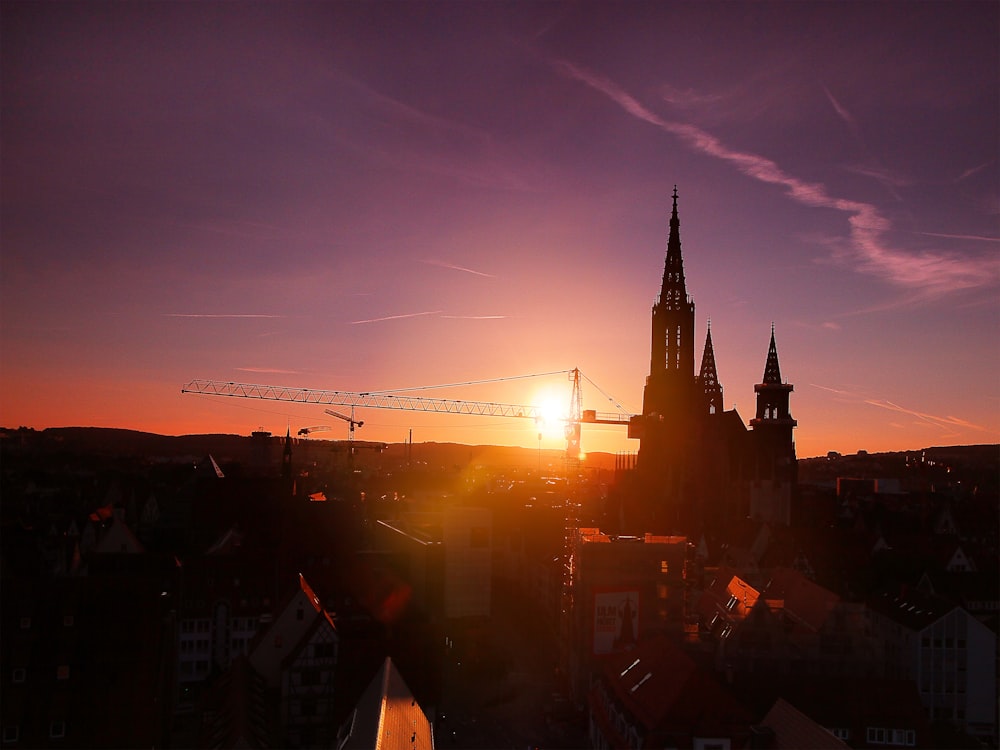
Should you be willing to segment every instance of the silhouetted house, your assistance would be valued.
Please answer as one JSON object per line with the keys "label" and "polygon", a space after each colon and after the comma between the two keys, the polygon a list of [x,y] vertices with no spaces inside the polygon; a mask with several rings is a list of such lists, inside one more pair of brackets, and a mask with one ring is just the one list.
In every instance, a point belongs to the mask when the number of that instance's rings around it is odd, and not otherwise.
{"label": "silhouetted house", "polygon": [[914,590],[897,595],[884,594],[868,600],[870,628],[882,646],[884,660],[889,675],[910,679],[915,683],[928,718],[951,723],[965,733],[997,741],[997,686],[996,633],[960,607],[945,599]]}
{"label": "silhouetted house", "polygon": [[387,657],[337,734],[336,743],[337,750],[368,750],[375,747],[381,750],[431,750],[434,746],[433,727],[390,658]]}
{"label": "silhouetted house", "polygon": [[668,637],[660,636],[646,641],[627,651],[607,655],[601,659],[600,671],[589,692],[589,734],[592,747],[600,749],[615,748],[717,748],[727,750],[745,747],[750,737],[753,714],[716,682],[713,675],[699,666]]}
{"label": "silhouetted house", "polygon": [[273,616],[276,601],[274,564],[259,549],[248,543],[247,534],[231,526],[202,555],[192,556],[180,562],[178,570],[181,605],[178,612],[178,654],[177,674],[180,702],[188,706],[197,696],[197,686],[211,677],[227,670],[233,660],[248,653],[249,646],[263,623]]}
{"label": "silhouetted house", "polygon": [[291,747],[329,744],[332,739],[331,717],[334,711],[333,697],[339,640],[333,618],[303,576],[299,575],[298,586],[286,604],[254,643],[249,655],[250,664],[261,676],[268,688],[280,690],[280,714],[285,743]]}
{"label": "silhouetted house", "polygon": [[713,645],[717,669],[732,672],[751,672],[770,671],[778,673],[847,674],[865,675],[878,673],[878,652],[874,639],[866,634],[865,608],[862,604],[843,601],[839,596],[811,581],[801,573],[789,568],[778,568],[770,572],[770,578],[759,591],[730,569],[723,568],[717,571],[708,587],[699,596],[696,607],[703,641]]}
{"label": "silhouetted house", "polygon": [[791,524],[797,477],[797,463],[792,433],[797,423],[790,413],[789,400],[793,387],[781,378],[773,324],[762,381],[755,385],[756,411],[748,426],[735,410],[724,411],[723,390],[718,375],[710,327],[706,335],[700,370],[695,374],[695,306],[687,292],[680,239],[677,192],[675,188],[661,289],[652,310],[650,371],[644,389],[642,413],[630,420],[630,436],[641,439],[636,472],[625,472],[614,492],[621,532],[685,533],[692,536],[705,527],[718,527],[747,516],[782,525]]}
{"label": "silhouetted house", "polygon": [[[763,671],[736,675],[731,687],[735,695],[758,716],[764,717],[772,711],[778,701],[782,700],[849,746],[855,748],[913,747],[922,748],[937,748],[930,723],[924,715],[915,687],[911,681],[865,677],[795,674],[780,674]],[[756,723],[761,726],[766,723],[762,717]],[[763,739],[758,731],[756,741]],[[813,747],[806,743],[797,747]]]}
{"label": "silhouetted house", "polygon": [[276,717],[267,700],[266,687],[262,678],[253,669],[245,657],[238,657],[231,666],[212,686],[203,699],[201,707],[202,719],[198,748],[248,748],[261,749],[282,747]]}
{"label": "silhouetted house", "polygon": [[47,580],[4,577],[0,591],[0,747],[61,747],[86,748],[162,746],[171,697],[173,646],[170,611],[173,597],[162,589],[163,578],[152,561],[138,568],[109,568],[100,574]]}
{"label": "silhouetted house", "polygon": [[595,528],[579,528],[574,539],[571,564],[572,578],[569,586],[560,657],[562,668],[569,677],[574,694],[580,699],[585,694],[591,672],[597,668],[597,657],[613,652],[624,651],[654,635],[669,634],[679,641],[684,631],[685,601],[685,582],[688,547],[687,538],[647,534],[642,537],[608,535]]}

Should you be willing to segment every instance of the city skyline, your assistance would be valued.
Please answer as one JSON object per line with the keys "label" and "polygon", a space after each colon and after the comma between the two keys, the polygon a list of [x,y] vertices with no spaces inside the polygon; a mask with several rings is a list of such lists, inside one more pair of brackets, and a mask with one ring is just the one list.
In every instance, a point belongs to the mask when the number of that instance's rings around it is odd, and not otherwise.
{"label": "city skyline", "polygon": [[[604,391],[584,390],[584,408],[638,412],[650,356],[649,312],[661,284],[672,193],[676,184],[688,292],[696,305],[696,357],[699,362],[709,319],[725,405],[752,419],[773,322],[783,376],[790,384],[798,456],[1000,442],[998,319],[1000,8],[996,3],[827,3],[43,4],[3,2],[0,414],[4,426],[110,426],[173,434],[295,430],[323,423],[348,433],[319,407],[181,395],[181,386],[195,378],[347,391],[393,391],[437,384],[474,383],[420,394],[444,398],[532,404],[570,394],[566,375],[535,381],[515,376],[579,368]],[[358,439],[427,441],[558,447],[562,438],[523,421],[363,409]],[[635,451],[622,428],[589,425],[583,432],[584,450]]]}

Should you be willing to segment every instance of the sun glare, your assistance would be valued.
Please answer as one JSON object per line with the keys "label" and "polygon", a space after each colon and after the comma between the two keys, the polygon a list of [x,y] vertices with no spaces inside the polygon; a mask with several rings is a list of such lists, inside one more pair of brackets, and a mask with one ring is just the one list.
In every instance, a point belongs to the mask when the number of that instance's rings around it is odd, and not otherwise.
{"label": "sun glare", "polygon": [[536,396],[534,403],[541,416],[536,420],[539,434],[547,438],[565,438],[565,429],[568,416],[568,405],[564,399],[552,393],[541,393]]}

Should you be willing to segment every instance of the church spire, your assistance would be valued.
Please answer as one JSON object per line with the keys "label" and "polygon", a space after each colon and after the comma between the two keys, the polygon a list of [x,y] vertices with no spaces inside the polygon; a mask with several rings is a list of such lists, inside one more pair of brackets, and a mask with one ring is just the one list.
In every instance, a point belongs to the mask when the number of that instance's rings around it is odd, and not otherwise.
{"label": "church spire", "polygon": [[711,335],[711,322],[709,318],[705,345],[699,377],[699,381],[704,392],[710,414],[721,413],[723,409],[723,397],[722,388],[718,378]]}
{"label": "church spire", "polygon": [[767,384],[781,384],[781,379],[780,368],[776,348],[774,332],[774,325],[772,322],[771,331],[771,338],[762,383]]}
{"label": "church spire", "polygon": [[669,235],[665,265],[660,296],[660,303],[667,309],[681,310],[687,299],[686,286],[683,265],[679,232],[678,199],[676,184],[673,193],[672,215],[669,224]]}

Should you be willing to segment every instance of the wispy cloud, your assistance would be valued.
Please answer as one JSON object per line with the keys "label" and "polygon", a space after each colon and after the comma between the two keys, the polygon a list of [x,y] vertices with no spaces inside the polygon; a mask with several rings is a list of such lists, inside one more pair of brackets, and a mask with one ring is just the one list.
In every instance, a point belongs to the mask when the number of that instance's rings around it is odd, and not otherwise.
{"label": "wispy cloud", "polygon": [[979,165],[964,170],[955,180],[956,183],[964,180],[978,173],[993,163],[991,159]]}
{"label": "wispy cloud", "polygon": [[919,235],[943,238],[996,243],[1000,243],[1000,237],[993,237],[977,235],[940,233],[924,232],[918,232]]}
{"label": "wispy cloud", "polygon": [[425,316],[439,315],[442,311],[438,310],[436,311],[427,311],[374,318],[361,320],[351,321],[350,324],[353,325],[366,324],[394,320],[411,318]]}
{"label": "wispy cloud", "polygon": [[491,278],[496,278],[495,275],[446,262],[434,259],[425,259],[420,262],[427,264],[448,269],[459,271],[479,276]]}
{"label": "wispy cloud", "polygon": [[962,428],[980,431],[989,431],[986,427],[952,416],[938,416],[910,409],[885,400],[874,400],[866,399],[865,403],[870,405],[915,417],[919,420],[938,427]]}
{"label": "wispy cloud", "polygon": [[441,318],[452,319],[483,320],[505,319],[509,316],[503,315],[490,315],[472,316],[450,315],[442,315]]}
{"label": "wispy cloud", "polygon": [[[990,432],[989,428],[954,416],[942,416],[920,411],[902,406],[888,400],[871,398],[856,391],[810,383],[812,387],[832,393],[854,402],[861,403],[916,418],[920,422],[940,429],[957,430],[971,430],[983,432]],[[949,436],[956,437],[960,436],[961,432],[948,432]]]}
{"label": "wispy cloud", "polygon": [[955,291],[995,285],[1000,277],[1000,258],[970,258],[936,252],[908,253],[889,246],[884,237],[892,228],[891,222],[873,204],[831,196],[823,184],[803,180],[787,173],[773,160],[754,153],[732,149],[718,138],[691,124],[666,120],[650,110],[612,81],[561,59],[552,63],[558,73],[583,83],[608,97],[631,115],[672,134],[693,150],[731,164],[742,173],[760,182],[782,187],[792,200],[810,207],[837,210],[847,215],[850,239],[849,252],[840,254],[834,259],[859,271],[877,276],[903,288],[919,291],[922,296],[937,296]]}
{"label": "wispy cloud", "polygon": [[272,374],[293,374],[295,375],[302,374],[301,371],[293,370],[270,368],[248,367],[237,367],[236,370],[244,372]]}
{"label": "wispy cloud", "polygon": [[846,171],[874,179],[886,189],[892,196],[896,200],[902,202],[902,197],[897,189],[910,186],[912,182],[910,179],[894,173],[885,168],[880,166],[862,165],[851,165],[846,167]]}
{"label": "wispy cloud", "polygon": [[264,318],[270,319],[286,317],[282,315],[266,314],[214,314],[192,313],[164,313],[164,317],[189,318]]}
{"label": "wispy cloud", "polygon": [[857,122],[853,116],[833,95],[825,85],[823,91],[830,102],[839,118],[843,121],[854,136],[860,141],[860,131]]}

